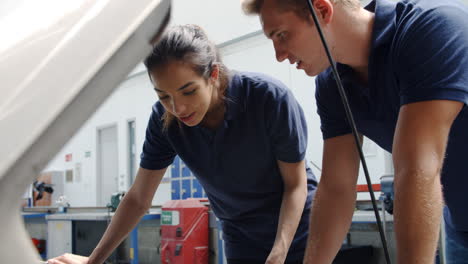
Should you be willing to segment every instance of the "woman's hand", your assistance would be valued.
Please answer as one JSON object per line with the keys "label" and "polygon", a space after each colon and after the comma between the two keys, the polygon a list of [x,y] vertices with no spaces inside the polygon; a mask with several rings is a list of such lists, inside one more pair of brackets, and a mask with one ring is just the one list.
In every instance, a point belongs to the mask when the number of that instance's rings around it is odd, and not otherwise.
{"label": "woman's hand", "polygon": [[265,263],[266,264],[283,264],[286,258],[286,253],[283,252],[279,252],[279,250],[272,250],[269,255]]}
{"label": "woman's hand", "polygon": [[88,264],[88,262],[89,258],[87,257],[76,255],[67,253],[65,254],[55,258],[50,259],[46,262],[49,264]]}

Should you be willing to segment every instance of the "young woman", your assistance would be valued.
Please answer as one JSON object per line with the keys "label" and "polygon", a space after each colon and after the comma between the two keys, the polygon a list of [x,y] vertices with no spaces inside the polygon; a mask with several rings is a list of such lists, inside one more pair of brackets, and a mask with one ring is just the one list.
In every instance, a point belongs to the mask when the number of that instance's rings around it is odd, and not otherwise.
{"label": "young woman", "polygon": [[148,72],[159,100],[153,107],[146,134],[139,170],[134,184],[121,203],[109,227],[99,244],[89,258],[67,255],[53,259],[48,263],[102,263],[129,233],[150,206],[154,194],[167,168],[178,154],[201,183],[209,198],[211,209],[221,221],[226,255],[229,263],[302,263],[308,230],[308,216],[313,194],[316,188],[316,180],[304,159],[307,142],[307,130],[303,111],[289,90],[280,82],[262,74],[237,72],[230,72],[221,61],[215,46],[197,25],[174,26],[168,30],[145,61]]}

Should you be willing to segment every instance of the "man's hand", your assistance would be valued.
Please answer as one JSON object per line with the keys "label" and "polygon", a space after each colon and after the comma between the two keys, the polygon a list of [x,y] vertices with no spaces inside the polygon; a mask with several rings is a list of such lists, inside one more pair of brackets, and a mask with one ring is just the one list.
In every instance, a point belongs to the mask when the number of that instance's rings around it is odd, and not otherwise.
{"label": "man's hand", "polygon": [[66,254],[60,256],[52,259],[50,259],[46,262],[49,264],[88,264],[88,260],[89,258],[87,257],[71,254],[66,253]]}

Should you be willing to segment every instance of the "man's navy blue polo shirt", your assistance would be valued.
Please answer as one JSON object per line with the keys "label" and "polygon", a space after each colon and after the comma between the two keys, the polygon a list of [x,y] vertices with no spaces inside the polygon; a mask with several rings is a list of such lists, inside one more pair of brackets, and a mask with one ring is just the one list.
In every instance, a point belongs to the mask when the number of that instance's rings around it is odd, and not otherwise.
{"label": "man's navy blue polo shirt", "polygon": [[[466,105],[468,101],[468,11],[465,5],[456,1],[422,0],[398,1],[378,0],[370,3],[366,8],[375,13],[371,51],[369,61],[369,77],[367,86],[362,86],[354,78],[352,70],[347,65],[338,65],[357,125],[360,132],[388,151],[392,152],[392,143],[400,107],[410,103],[431,100],[455,100],[466,104],[454,123],[450,133],[442,175],[445,199],[448,209],[445,214],[450,224],[460,231],[468,231],[468,211],[466,207],[468,197],[466,193],[468,186],[468,110]],[[317,77],[317,86],[316,95],[318,110],[321,120],[321,127],[324,139],[351,133],[334,79],[329,68]]]}
{"label": "man's navy blue polo shirt", "polygon": [[[159,102],[154,105],[148,126],[140,164],[142,168],[153,170],[165,168],[173,162],[175,155],[179,156],[199,180],[208,196],[212,209],[217,217],[222,221],[227,258],[247,258],[265,260],[271,249],[275,238],[283,192],[283,182],[276,160],[293,163],[304,160],[307,144],[307,127],[302,109],[289,90],[280,82],[264,75],[252,73],[234,73],[226,92],[226,110],[224,123],[214,132],[201,126],[189,127],[175,122],[169,127],[167,132],[163,132],[161,118],[165,110]],[[304,253],[307,235],[309,210],[317,182],[311,170],[307,166],[308,188],[309,192],[301,222],[290,250],[288,260],[301,259]]]}

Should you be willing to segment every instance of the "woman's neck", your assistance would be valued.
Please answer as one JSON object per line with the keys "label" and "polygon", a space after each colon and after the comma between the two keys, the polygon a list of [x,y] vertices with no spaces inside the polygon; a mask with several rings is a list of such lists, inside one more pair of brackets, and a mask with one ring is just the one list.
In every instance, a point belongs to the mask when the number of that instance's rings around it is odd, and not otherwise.
{"label": "woman's neck", "polygon": [[219,103],[219,106],[215,106],[210,110],[206,113],[205,117],[201,123],[201,125],[209,129],[214,130],[215,130],[223,123],[225,111],[225,107],[223,102]]}
{"label": "woman's neck", "polygon": [[213,98],[216,99],[209,108],[204,118],[201,123],[201,125],[212,130],[216,130],[223,122],[226,109],[225,103],[222,97],[218,92],[217,90],[213,95]]}

